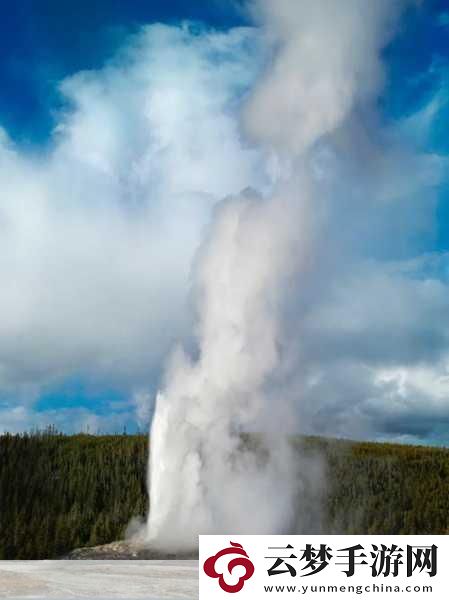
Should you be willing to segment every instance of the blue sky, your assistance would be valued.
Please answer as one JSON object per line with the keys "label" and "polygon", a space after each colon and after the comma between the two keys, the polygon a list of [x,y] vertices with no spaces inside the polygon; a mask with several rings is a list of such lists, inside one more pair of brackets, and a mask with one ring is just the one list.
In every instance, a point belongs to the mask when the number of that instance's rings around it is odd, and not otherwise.
{"label": "blue sky", "polygon": [[[222,0],[156,2],[99,0],[69,4],[53,0],[19,1],[5,5],[0,23],[0,124],[7,138],[4,168],[18,184],[1,184],[7,196],[16,194],[28,215],[28,201],[46,194],[40,189],[42,178],[53,176],[51,225],[46,223],[47,199],[28,224],[20,220],[21,234],[5,254],[20,266],[4,266],[6,286],[20,286],[20,298],[35,293],[32,282],[39,272],[40,282],[35,299],[44,306],[44,317],[13,298],[3,308],[5,326],[0,358],[0,429],[19,430],[52,422],[69,431],[79,428],[116,431],[146,429],[154,395],[161,379],[164,361],[177,338],[192,346],[188,300],[177,301],[187,287],[190,262],[209,215],[209,196],[215,201],[248,185],[263,186],[259,174],[259,159],[236,134],[226,112],[216,106],[230,106],[257,77],[264,59],[252,57],[257,45],[250,30],[242,29],[214,58],[193,39],[153,29],[146,39],[142,28],[155,23],[177,25],[185,21],[202,23],[201,31],[251,26],[251,20],[242,5]],[[444,0],[433,0],[406,10],[393,41],[383,50],[386,84],[377,104],[379,123],[406,141],[417,155],[431,157],[426,174],[438,157],[440,173],[429,187],[433,214],[405,207],[390,228],[381,221],[378,242],[370,241],[366,252],[373,261],[388,247],[389,268],[398,259],[411,280],[425,280],[435,287],[448,283],[449,272],[444,253],[449,251],[449,179],[445,174],[445,158],[449,153],[447,126],[449,118],[449,10]],[[144,97],[139,86],[148,71],[165,83],[164,71],[180,67],[170,48],[186,53],[186,76],[180,70],[180,89],[192,90],[199,103],[205,102],[205,138],[213,139],[215,122],[225,140],[220,158],[211,168],[211,183],[199,171],[194,185],[204,191],[195,208],[188,203],[176,205],[180,225],[170,222],[169,200],[154,202],[148,213],[159,223],[143,235],[136,223],[128,233],[129,212],[140,212],[146,192],[135,179],[123,185],[105,174],[108,159],[121,165],[139,154],[146,143],[136,116]],[[421,405],[408,412],[366,410],[373,423],[367,437],[449,444],[443,432],[449,422],[449,405],[441,401],[432,413],[423,413]],[[442,299],[436,307],[416,309],[429,328],[408,335],[418,348],[425,347],[416,362],[418,387],[430,378],[434,363],[442,361],[447,342],[445,329],[439,336],[437,320],[446,309]],[[189,163],[179,176],[179,144],[163,166],[164,174],[152,173],[146,183],[160,193],[178,176],[189,181],[198,172],[196,163]],[[186,138],[192,134],[183,125],[197,116],[194,107],[183,112],[186,98],[172,99],[180,104],[178,128]],[[52,242],[39,261],[33,262],[43,243],[21,243],[25,238],[32,240],[37,229]],[[106,208],[109,195],[126,204],[126,219],[122,223],[114,210]],[[92,162],[72,181],[58,174],[77,170],[83,154],[91,156]],[[216,67],[217,74],[198,75],[196,56]],[[382,370],[408,368],[407,358],[388,359]],[[103,119],[110,119],[93,137],[92,147],[82,136]],[[148,266],[142,256],[147,251],[163,258],[154,266]],[[308,430],[321,433],[318,417],[308,415]],[[203,79],[216,85],[216,96],[207,99]],[[78,336],[77,314],[87,326],[78,343],[70,341]],[[100,271],[89,271],[90,258],[101,254]],[[87,216],[85,227],[74,207],[85,203]],[[161,245],[149,249],[145,247],[147,236],[157,240],[160,229]],[[341,389],[341,395],[363,393],[362,384],[351,391]],[[88,203],[84,185],[96,191]],[[141,282],[156,276],[156,288]],[[204,141],[203,156],[209,155],[209,141]],[[121,183],[126,177],[126,167],[117,176]],[[151,306],[156,324],[145,313]],[[330,434],[351,434],[343,429]],[[64,339],[60,348],[53,340]],[[107,274],[111,262],[116,270]],[[92,333],[98,326],[99,340]],[[91,293],[98,286],[101,295]]]}
{"label": "blue sky", "polygon": [[[415,9],[410,9],[403,19],[402,30],[386,50],[385,55],[389,80],[385,96],[382,100],[382,108],[388,118],[397,119],[414,113],[425,106],[441,89],[442,103],[428,131],[419,141],[426,150],[446,154],[449,150],[449,141],[446,133],[449,115],[448,90],[448,55],[447,48],[449,32],[449,13],[447,5],[444,0],[424,2],[418,13]],[[449,204],[447,196],[447,188],[442,188],[441,193],[439,231],[436,240],[436,249],[447,250],[449,243]]]}

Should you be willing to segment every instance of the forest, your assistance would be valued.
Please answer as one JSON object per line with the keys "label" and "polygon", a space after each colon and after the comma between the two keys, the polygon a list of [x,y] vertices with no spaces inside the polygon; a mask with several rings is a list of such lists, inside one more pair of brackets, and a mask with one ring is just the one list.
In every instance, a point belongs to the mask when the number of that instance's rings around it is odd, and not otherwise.
{"label": "forest", "polygon": [[[6,434],[0,437],[0,559],[33,559],[58,558],[77,547],[98,545],[123,538],[132,518],[144,518],[149,509],[146,485],[148,438],[142,435],[115,435],[99,436],[83,434],[66,436],[50,428],[46,431],[18,435]],[[318,438],[295,438],[292,442],[298,454],[298,463],[303,455],[318,456],[323,469],[323,486],[319,493],[319,501],[313,501],[315,511],[320,510],[320,524],[308,533],[431,534],[449,534],[449,449],[334,440]],[[298,494],[298,511],[302,499]]]}

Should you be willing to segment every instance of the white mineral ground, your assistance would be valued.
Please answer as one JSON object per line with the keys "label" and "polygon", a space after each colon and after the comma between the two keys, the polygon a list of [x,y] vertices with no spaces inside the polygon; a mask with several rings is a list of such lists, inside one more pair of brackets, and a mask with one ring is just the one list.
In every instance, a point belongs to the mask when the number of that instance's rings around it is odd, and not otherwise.
{"label": "white mineral ground", "polygon": [[88,561],[0,561],[0,598],[8,598],[8,600],[31,599],[37,600],[44,599],[74,600],[83,599],[110,600],[114,599],[129,600],[136,599],[157,600],[198,599],[198,561],[136,561],[132,560],[120,561]]}

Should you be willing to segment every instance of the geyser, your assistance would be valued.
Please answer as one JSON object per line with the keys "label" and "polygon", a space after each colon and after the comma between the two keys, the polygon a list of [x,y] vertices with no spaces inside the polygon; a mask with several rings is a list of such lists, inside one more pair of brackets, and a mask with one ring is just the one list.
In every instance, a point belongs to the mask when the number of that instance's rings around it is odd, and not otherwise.
{"label": "geyser", "polygon": [[[297,223],[281,198],[262,199],[249,192],[227,200],[217,208],[213,225],[196,265],[196,288],[199,318],[198,328],[199,356],[195,361],[179,349],[173,357],[167,371],[166,388],[159,393],[151,434],[151,488],[150,535],[165,545],[193,546],[198,532],[231,531],[259,532],[286,529],[292,515],[291,457],[288,444],[279,437],[285,412],[280,406],[278,415],[265,388],[279,363],[278,312],[278,295],[288,274],[287,265],[296,263],[292,259],[299,241]],[[242,431],[263,431],[263,453],[243,449]]]}
{"label": "geyser", "polygon": [[[288,360],[282,338],[284,300],[293,285],[297,286],[317,243],[320,218],[319,203],[323,164],[317,169],[314,158],[317,147],[336,131],[344,129],[347,116],[356,107],[373,99],[383,78],[378,53],[386,41],[398,4],[387,0],[368,2],[364,0],[313,0],[307,1],[261,0],[253,6],[255,17],[261,24],[260,43],[271,58],[258,83],[242,107],[241,132],[267,156],[272,185],[261,193],[251,190],[223,200],[216,208],[206,238],[199,251],[192,274],[197,320],[197,352],[192,356],[179,347],[168,362],[163,389],[158,394],[151,432],[150,485],[150,513],[146,538],[155,546],[184,549],[196,546],[198,533],[279,533],[291,531],[295,524],[297,467],[287,436],[298,427],[295,401],[277,393],[275,382]],[[256,432],[259,450],[249,450],[242,434]]]}

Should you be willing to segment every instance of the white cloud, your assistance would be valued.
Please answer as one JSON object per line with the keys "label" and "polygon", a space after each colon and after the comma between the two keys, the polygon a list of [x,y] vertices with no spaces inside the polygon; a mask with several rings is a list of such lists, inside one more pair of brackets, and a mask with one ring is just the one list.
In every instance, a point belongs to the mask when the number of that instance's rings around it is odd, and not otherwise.
{"label": "white cloud", "polygon": [[62,82],[60,88],[67,102],[49,147],[36,154],[17,149],[4,132],[0,141],[0,397],[14,405],[22,389],[55,383],[75,372],[120,385],[144,385],[156,377],[160,364],[174,340],[189,334],[188,282],[191,262],[213,205],[224,196],[251,184],[261,186],[260,156],[242,141],[234,116],[235,106],[258,66],[250,54],[255,34],[247,29],[197,35],[187,27],[173,28],[158,25],[145,28],[103,69],[78,74]]}
{"label": "white cloud", "polygon": [[449,290],[447,280],[448,256],[440,255],[417,260],[392,263],[365,261],[351,266],[344,277],[340,272],[320,299],[312,294],[299,322],[292,328],[286,354],[295,358],[284,380],[283,394],[296,398],[302,428],[310,432],[356,438],[396,439],[403,441],[447,443],[447,424],[449,420]]}

